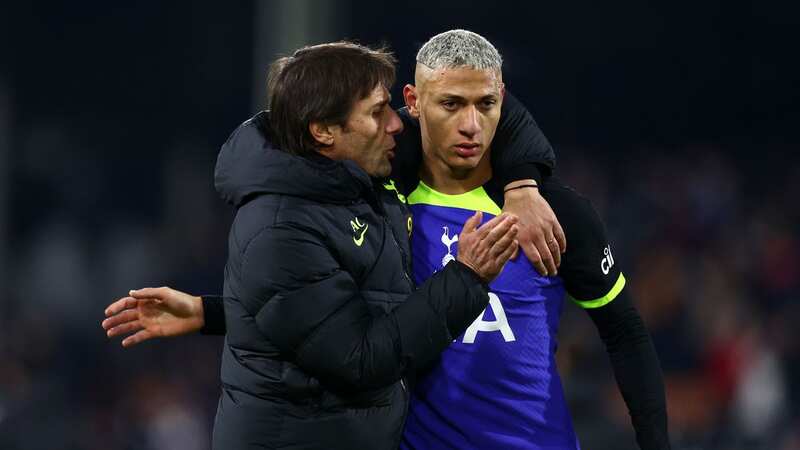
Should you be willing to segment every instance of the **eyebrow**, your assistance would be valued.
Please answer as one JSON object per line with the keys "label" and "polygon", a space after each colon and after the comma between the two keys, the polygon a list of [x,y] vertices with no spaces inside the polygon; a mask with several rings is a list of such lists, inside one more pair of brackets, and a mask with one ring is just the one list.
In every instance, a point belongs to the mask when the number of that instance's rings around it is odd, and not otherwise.
{"label": "eyebrow", "polygon": [[[461,101],[466,101],[467,99],[463,96],[457,94],[449,93],[445,93],[440,94],[442,99],[451,99]],[[495,93],[491,93],[483,96],[479,98],[479,101],[483,101],[489,99],[496,99],[500,96]]]}
{"label": "eyebrow", "polygon": [[375,103],[371,106],[371,108],[380,107],[382,107],[390,103],[391,99],[391,95],[388,95],[387,98],[384,99]]}
{"label": "eyebrow", "polygon": [[390,103],[388,99],[386,100],[382,100],[378,102],[373,103],[372,106],[369,107],[369,109],[382,108]]}

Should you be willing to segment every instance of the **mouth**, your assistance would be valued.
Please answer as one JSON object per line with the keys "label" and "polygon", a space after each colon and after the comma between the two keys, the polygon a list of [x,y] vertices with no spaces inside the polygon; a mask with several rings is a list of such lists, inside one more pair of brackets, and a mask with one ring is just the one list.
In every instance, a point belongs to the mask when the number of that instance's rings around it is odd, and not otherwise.
{"label": "mouth", "polygon": [[465,158],[473,157],[477,155],[480,148],[480,144],[472,142],[464,142],[458,144],[454,146],[456,152],[458,156]]}

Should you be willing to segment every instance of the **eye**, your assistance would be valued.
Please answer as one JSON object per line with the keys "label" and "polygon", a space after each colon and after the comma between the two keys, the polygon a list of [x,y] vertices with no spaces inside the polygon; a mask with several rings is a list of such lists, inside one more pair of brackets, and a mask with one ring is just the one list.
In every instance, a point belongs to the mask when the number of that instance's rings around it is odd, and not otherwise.
{"label": "eye", "polygon": [[442,107],[447,110],[450,111],[454,111],[457,107],[458,105],[455,101],[451,100],[446,100],[441,102]]}
{"label": "eye", "polygon": [[372,111],[371,115],[376,118],[381,116],[387,109],[388,108],[388,104],[374,108]]}
{"label": "eye", "polygon": [[488,100],[483,100],[481,103],[481,107],[484,109],[490,109],[494,107],[497,103],[497,101],[493,99],[486,99]]}

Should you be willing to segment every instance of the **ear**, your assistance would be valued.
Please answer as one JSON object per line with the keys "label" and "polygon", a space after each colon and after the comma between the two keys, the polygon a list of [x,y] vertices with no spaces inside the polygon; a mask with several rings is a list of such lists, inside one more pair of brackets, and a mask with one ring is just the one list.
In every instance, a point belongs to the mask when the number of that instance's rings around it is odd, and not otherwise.
{"label": "ear", "polygon": [[406,105],[411,116],[418,119],[420,115],[418,105],[419,100],[418,95],[417,87],[411,84],[406,84],[403,89],[403,97]]}
{"label": "ear", "polygon": [[314,138],[321,146],[326,147],[333,145],[334,141],[334,136],[332,128],[330,125],[319,122],[311,122],[309,125],[309,131]]}

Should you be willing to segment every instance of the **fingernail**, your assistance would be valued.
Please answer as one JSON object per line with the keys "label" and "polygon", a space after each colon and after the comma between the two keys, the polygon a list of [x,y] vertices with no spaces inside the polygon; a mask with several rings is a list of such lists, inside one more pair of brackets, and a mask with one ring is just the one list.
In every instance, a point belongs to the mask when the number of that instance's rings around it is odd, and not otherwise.
{"label": "fingernail", "polygon": [[133,295],[136,291],[137,290],[130,290],[129,293],[129,295]]}

